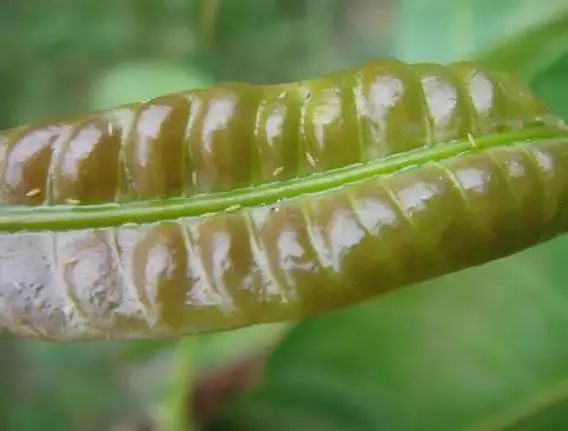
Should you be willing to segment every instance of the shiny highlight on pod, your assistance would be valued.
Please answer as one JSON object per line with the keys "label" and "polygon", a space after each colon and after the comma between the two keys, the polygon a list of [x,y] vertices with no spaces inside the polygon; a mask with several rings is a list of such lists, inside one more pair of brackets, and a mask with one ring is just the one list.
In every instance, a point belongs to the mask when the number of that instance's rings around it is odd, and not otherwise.
{"label": "shiny highlight on pod", "polygon": [[[229,84],[171,95],[74,120],[18,128],[0,134],[0,217],[15,219],[0,225],[0,328],[24,336],[66,340],[94,338],[155,338],[218,330],[258,323],[296,319],[351,304],[390,290],[505,256],[564,232],[568,225],[568,131],[561,121],[548,113],[527,87],[509,75],[491,72],[469,63],[408,65],[395,61],[374,61],[362,67],[303,82],[268,86]],[[151,206],[164,216],[147,223],[126,219],[103,226],[89,226],[89,212],[110,203],[119,211],[130,205]],[[193,202],[205,196],[211,203],[229,193],[238,204],[169,218],[167,210],[170,200]],[[307,192],[284,192],[281,199],[263,190],[300,181],[312,185]],[[48,210],[52,218],[29,229],[9,228]],[[341,172],[363,172],[354,180],[328,186],[325,179]],[[82,228],[61,228],[83,207]],[[244,196],[258,189],[253,205]]]}

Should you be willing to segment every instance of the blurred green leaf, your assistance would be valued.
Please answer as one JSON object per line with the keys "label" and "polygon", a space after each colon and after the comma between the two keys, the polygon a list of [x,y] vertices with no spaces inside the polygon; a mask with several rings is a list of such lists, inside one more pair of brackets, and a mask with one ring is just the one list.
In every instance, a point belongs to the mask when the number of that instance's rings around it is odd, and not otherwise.
{"label": "blurred green leaf", "polygon": [[568,54],[568,12],[567,14],[524,32],[514,38],[510,38],[495,47],[480,57],[480,61],[492,68],[516,74],[528,81],[534,79],[540,74],[544,72],[560,59]]}
{"label": "blurred green leaf", "polygon": [[[553,112],[563,117],[565,121],[568,121],[568,50],[567,48],[565,55],[549,68],[536,76],[531,83],[535,91],[547,104]],[[566,46],[568,48],[568,42]]]}
{"label": "blurred green leaf", "polygon": [[20,393],[18,385],[21,376],[21,369],[17,366],[21,360],[19,345],[16,339],[5,335],[0,335],[0,380],[3,389],[0,393],[0,429],[10,429],[12,420],[12,412],[17,403]]}
{"label": "blurred green leaf", "polygon": [[480,56],[480,61],[492,68],[509,72],[518,75],[531,84],[536,93],[543,99],[554,113],[561,115],[564,119],[568,119],[568,67],[568,12],[559,17],[544,23],[496,45],[495,47]]}
{"label": "blurred green leaf", "polygon": [[131,384],[129,389],[132,397],[137,397],[137,404],[146,407],[160,425],[160,429],[169,430],[183,429],[184,420],[190,416],[186,409],[190,404],[190,390],[194,376],[210,373],[234,363],[258,355],[262,355],[271,350],[287,327],[287,324],[265,324],[225,332],[192,336],[179,340],[145,340],[122,343],[116,349],[115,357],[120,360],[129,371]]}
{"label": "blurred green leaf", "polygon": [[235,362],[252,355],[261,354],[271,349],[283,335],[288,327],[287,323],[281,324],[265,324],[224,332],[203,335],[198,338],[198,348],[196,352],[195,366],[202,370],[207,370],[222,367]]}
{"label": "blurred green leaf", "polygon": [[568,410],[558,414],[553,405],[568,400],[568,346],[565,341],[568,328],[568,271],[561,266],[555,266],[568,249],[566,237],[506,259],[402,290],[359,306],[300,323],[289,335],[270,358],[265,384],[257,391],[237,402],[219,421],[241,429],[252,429],[417,430],[456,430],[480,426],[507,425],[529,422],[547,409],[559,416],[556,421],[568,421]]}
{"label": "blurred green leaf", "polygon": [[134,62],[123,64],[112,69],[102,76],[92,91],[91,105],[93,109],[106,109],[124,104],[145,100],[170,93],[196,88],[203,88],[210,85],[211,81],[206,74],[194,68],[170,64],[163,62]]}
{"label": "blurred green leaf", "polygon": [[566,396],[567,389],[565,387],[562,394],[562,399],[554,400],[550,403],[545,405],[540,409],[532,414],[518,419],[514,424],[506,428],[508,431],[532,431],[555,430],[568,429],[568,416],[566,413],[568,410],[568,400]]}
{"label": "blurred green leaf", "polygon": [[9,424],[4,430],[79,430],[84,431],[106,429],[118,421],[132,417],[144,417],[136,400],[130,392],[127,383],[123,379],[125,364],[116,361],[115,356],[117,348],[109,342],[62,344],[19,340],[16,344],[20,361],[17,368],[11,371],[17,376],[16,388],[10,387],[7,381],[2,381],[2,390],[12,394],[17,397],[11,405]]}
{"label": "blurred green leaf", "polygon": [[474,57],[487,49],[496,41],[518,34],[528,28],[551,20],[568,11],[568,1],[564,0],[527,0],[460,0],[400,0],[393,3],[395,22],[393,39],[395,56],[408,61],[431,61],[446,62]]}
{"label": "blurred green leaf", "polygon": [[158,339],[154,340],[140,340],[125,342],[121,343],[120,348],[118,351],[118,356],[121,361],[133,362],[136,361],[146,359],[165,350],[170,350],[174,348],[177,342],[176,339]]}

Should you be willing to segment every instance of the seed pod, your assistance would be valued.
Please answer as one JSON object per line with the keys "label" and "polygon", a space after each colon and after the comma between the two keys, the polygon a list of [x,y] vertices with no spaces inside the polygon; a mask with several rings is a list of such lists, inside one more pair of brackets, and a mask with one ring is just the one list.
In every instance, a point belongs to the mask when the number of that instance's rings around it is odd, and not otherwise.
{"label": "seed pod", "polygon": [[392,289],[508,255],[563,232],[568,224],[568,131],[515,77],[486,71],[468,62],[444,66],[429,64],[407,65],[394,61],[375,61],[361,68],[298,83],[258,87],[242,84],[226,84],[167,96],[74,120],[20,128],[0,134],[0,274],[0,327],[17,334],[53,339],[163,337],[223,329],[263,322],[295,319],[349,304]]}

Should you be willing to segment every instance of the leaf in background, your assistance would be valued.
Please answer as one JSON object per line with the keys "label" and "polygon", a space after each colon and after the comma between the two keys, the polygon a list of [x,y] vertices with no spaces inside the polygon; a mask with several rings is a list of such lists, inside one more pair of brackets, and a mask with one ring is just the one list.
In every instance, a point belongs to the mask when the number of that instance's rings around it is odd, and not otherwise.
{"label": "leaf in background", "polygon": [[546,102],[552,111],[563,117],[565,121],[568,121],[568,41],[565,46],[566,50],[564,57],[551,66],[550,68],[536,76],[532,83],[532,86],[537,94]]}
{"label": "leaf in background", "polygon": [[212,374],[232,364],[259,355],[264,356],[276,343],[288,324],[265,324],[224,332],[184,338],[180,340],[153,340],[122,342],[116,347],[116,357],[123,366],[123,372],[131,398],[141,410],[150,412],[155,422],[159,423],[164,430],[180,429],[183,411],[181,407],[189,405],[189,390],[195,383],[195,378]]}
{"label": "leaf in background", "polygon": [[278,323],[276,324],[263,324],[229,331],[203,335],[197,338],[199,347],[196,350],[195,366],[202,371],[222,367],[240,360],[249,356],[261,353],[271,349],[282,336],[288,327],[288,323]]}
{"label": "leaf in background", "polygon": [[546,0],[544,5],[542,0],[401,0],[394,2],[395,10],[394,14],[395,22],[393,26],[394,56],[409,61],[431,61],[446,62],[472,57],[485,50],[496,41],[519,33],[532,26],[542,22],[546,22],[568,11],[568,2],[564,0]]}
{"label": "leaf in background", "polygon": [[22,358],[21,358],[19,346],[15,338],[5,335],[0,335],[0,381],[2,385],[2,390],[0,393],[0,429],[12,429],[12,412],[17,404],[17,400],[20,393],[19,381],[21,381],[22,375],[22,369],[19,365]]}
{"label": "leaf in background", "polygon": [[[70,430],[93,431],[119,425],[130,426],[141,423],[148,424],[161,420],[161,414],[174,414],[179,402],[183,395],[181,391],[190,389],[193,374],[209,372],[251,355],[262,353],[273,346],[286,326],[281,324],[257,326],[221,333],[189,338],[180,342],[194,344],[192,362],[186,364],[188,374],[185,382],[180,381],[179,373],[183,373],[185,356],[180,356],[176,346],[177,340],[146,340],[142,341],[53,343],[11,339],[0,339],[5,353],[0,361],[11,374],[0,380],[6,400],[0,406],[7,410],[3,414],[0,410],[0,430],[5,431],[36,430]],[[10,360],[8,349],[17,349],[17,364]],[[170,407],[174,412],[162,413]],[[177,381],[172,389],[172,377]],[[174,362],[178,365],[176,369],[171,369]],[[53,396],[55,387],[57,396]]]}
{"label": "leaf in background", "polygon": [[519,424],[520,429],[530,429],[530,423],[554,422],[559,430],[568,426],[568,411],[559,408],[568,398],[568,346],[565,341],[568,328],[568,271],[552,264],[568,246],[566,237],[509,258],[394,293],[363,305],[303,322],[293,329],[269,360],[266,381],[260,389],[237,402],[211,429],[222,429],[221,425],[250,430],[322,429],[345,430],[414,430],[501,429],[494,426]]}
{"label": "leaf in background", "polygon": [[516,36],[496,45],[494,48],[479,56],[479,60],[489,67],[517,74],[530,83],[535,92],[545,101],[552,111],[568,120],[568,12],[558,18],[544,23]]}
{"label": "leaf in background", "polygon": [[542,24],[502,43],[480,56],[480,61],[489,67],[517,74],[530,83],[537,94],[545,101],[552,111],[568,120],[568,12],[558,18]]}
{"label": "leaf in background", "polygon": [[539,74],[544,72],[560,59],[568,54],[568,13],[559,18],[542,24],[513,38],[508,39],[481,56],[480,61],[491,68],[516,74],[528,81],[535,79]]}
{"label": "leaf in background", "polygon": [[17,388],[11,387],[8,382],[2,380],[2,389],[14,397],[9,414],[9,426],[1,428],[8,431],[33,430],[79,430],[84,431],[106,429],[113,425],[133,420],[145,422],[146,417],[138,401],[129,390],[124,371],[129,366],[116,360],[116,354],[119,349],[115,344],[106,342],[63,344],[17,340],[19,359],[18,368],[11,371],[17,375]]}
{"label": "leaf in background", "polygon": [[105,109],[136,101],[145,100],[170,93],[187,89],[207,87],[212,83],[211,79],[204,73],[197,69],[187,66],[182,66],[159,62],[133,62],[123,64],[112,69],[102,76],[97,84],[95,84],[92,91],[91,104],[92,109]]}

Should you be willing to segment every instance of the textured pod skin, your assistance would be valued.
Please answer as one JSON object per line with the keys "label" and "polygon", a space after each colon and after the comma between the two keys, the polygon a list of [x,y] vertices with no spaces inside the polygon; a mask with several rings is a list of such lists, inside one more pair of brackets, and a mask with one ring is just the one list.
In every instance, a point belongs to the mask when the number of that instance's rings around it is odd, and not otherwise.
{"label": "textured pod skin", "polygon": [[[346,305],[392,289],[502,257],[564,232],[568,225],[568,133],[560,121],[553,118],[521,83],[509,76],[486,72],[468,63],[441,66],[426,64],[409,66],[395,61],[376,61],[364,67],[301,83],[262,87],[234,84],[177,94],[87,117],[82,120],[16,129],[0,135],[2,201],[8,204],[0,209],[0,328],[22,335],[52,339],[164,337],[244,326],[255,323],[294,319]],[[508,130],[498,139],[491,133]]]}
{"label": "textured pod skin", "polygon": [[408,65],[395,61],[374,61],[363,67],[300,83],[269,86],[255,86],[231,83],[166,96],[74,120],[22,127],[0,134],[0,202],[11,204],[47,204],[121,202],[142,199],[188,196],[292,178],[423,147],[448,140],[507,129],[519,129],[534,121],[545,121],[545,109],[524,85],[511,76],[485,71],[470,63],[459,63],[448,66],[429,64]]}

